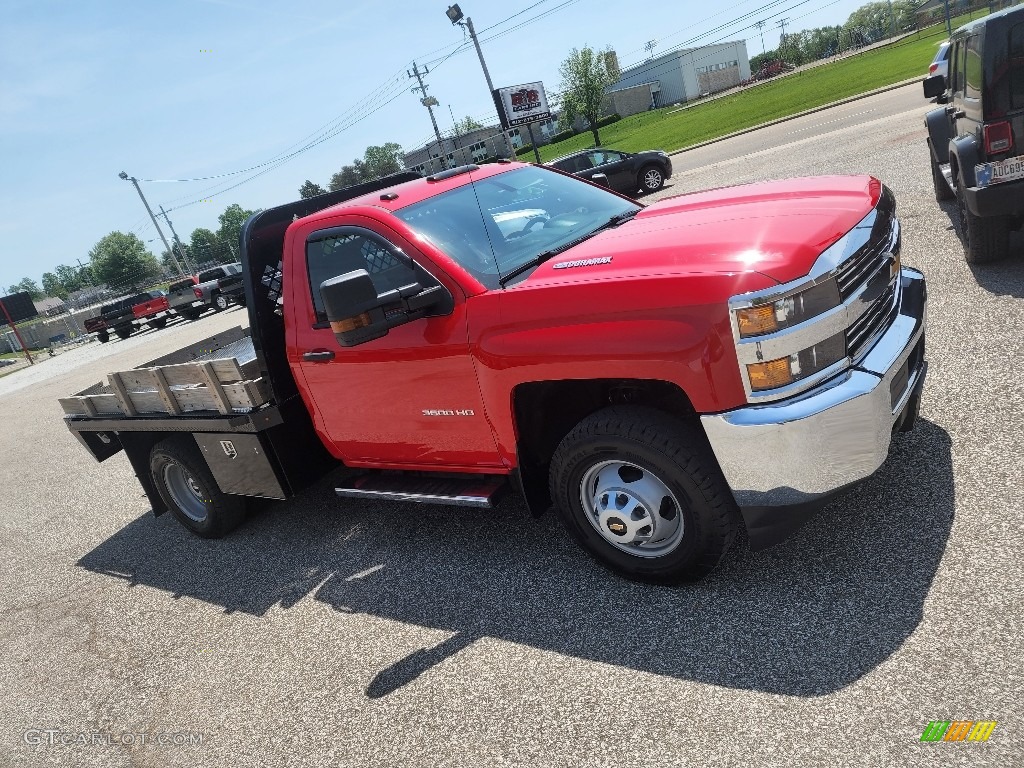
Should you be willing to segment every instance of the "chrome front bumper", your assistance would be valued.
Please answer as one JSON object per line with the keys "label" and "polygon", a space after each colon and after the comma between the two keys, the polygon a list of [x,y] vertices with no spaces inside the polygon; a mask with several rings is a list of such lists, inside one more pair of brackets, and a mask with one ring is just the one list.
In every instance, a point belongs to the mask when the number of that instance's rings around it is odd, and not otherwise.
{"label": "chrome front bumper", "polygon": [[913,420],[927,367],[923,359],[926,297],[925,277],[916,270],[904,268],[900,272],[901,290],[899,314],[859,365],[814,390],[780,402],[745,407],[721,414],[702,416],[702,423],[724,474],[746,518],[747,509],[805,505],[873,474],[886,459],[894,430]]}

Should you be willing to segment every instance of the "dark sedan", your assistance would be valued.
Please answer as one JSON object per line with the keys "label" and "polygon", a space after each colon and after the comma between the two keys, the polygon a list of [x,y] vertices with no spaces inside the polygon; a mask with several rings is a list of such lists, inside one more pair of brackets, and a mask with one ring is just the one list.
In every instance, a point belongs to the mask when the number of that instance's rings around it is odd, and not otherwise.
{"label": "dark sedan", "polygon": [[554,160],[546,164],[562,170],[591,180],[597,174],[605,174],[611,188],[622,193],[632,194],[640,190],[644,192],[653,192],[659,190],[672,173],[672,164],[668,155],[660,151],[647,151],[633,153],[597,148],[577,152]]}

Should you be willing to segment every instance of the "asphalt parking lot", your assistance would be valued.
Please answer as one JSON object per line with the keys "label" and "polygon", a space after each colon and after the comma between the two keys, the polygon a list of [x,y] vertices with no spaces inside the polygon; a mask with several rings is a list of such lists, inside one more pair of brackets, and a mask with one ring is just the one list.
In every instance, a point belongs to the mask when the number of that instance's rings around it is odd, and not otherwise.
{"label": "asphalt parking lot", "polygon": [[[1022,765],[1024,513],[1024,392],[1019,373],[1024,347],[1024,248],[1017,237],[1014,259],[974,270],[963,261],[952,206],[934,202],[921,118],[929,105],[909,88],[904,110],[817,136],[795,130],[741,156],[701,166],[691,154],[661,195],[767,178],[836,173],[872,173],[894,189],[903,226],[903,262],[925,271],[929,281],[928,379],[916,430],[897,437],[889,459],[877,475],[832,504],[789,541],[762,553],[737,549],[706,582],[678,588],[640,586],[610,576],[574,547],[551,516],[535,522],[515,498],[493,512],[349,502],[334,499],[329,478],[294,500],[267,508],[225,541],[202,541],[187,534],[168,514],[155,520],[123,454],[97,465],[63,426],[57,398],[246,319],[239,309],[116,343],[88,346],[0,379],[0,558],[0,756],[10,766],[276,766],[280,765],[781,766]],[[996,720],[988,743],[921,743],[919,737],[930,720]],[[114,742],[62,745],[60,740],[98,732]],[[172,743],[143,743],[139,735],[173,734]]]}

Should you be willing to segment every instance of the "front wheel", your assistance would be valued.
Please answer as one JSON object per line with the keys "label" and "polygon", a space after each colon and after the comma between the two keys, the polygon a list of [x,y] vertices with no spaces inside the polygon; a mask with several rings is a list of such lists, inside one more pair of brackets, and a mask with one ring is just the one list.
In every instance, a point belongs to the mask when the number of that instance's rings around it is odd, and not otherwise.
{"label": "front wheel", "polygon": [[961,178],[958,182],[958,205],[962,236],[966,262],[974,264],[979,264],[997,261],[1008,256],[1011,225],[1010,217],[1003,216],[980,217],[971,212],[966,203],[965,188]]}
{"label": "front wheel", "polygon": [[648,166],[641,170],[639,177],[639,186],[647,193],[651,193],[659,190],[663,187],[665,179],[661,170],[655,166]]}
{"label": "front wheel", "polygon": [[167,317],[161,317],[159,318],[155,318],[149,321],[149,324],[156,329],[160,329],[164,328],[167,324]]}
{"label": "front wheel", "polygon": [[217,311],[222,311],[227,309],[229,305],[229,302],[226,296],[222,294],[218,294],[213,298],[213,303]]}
{"label": "front wheel", "polygon": [[129,338],[132,334],[133,330],[132,326],[122,326],[114,329],[115,333],[120,339],[125,340]]}
{"label": "front wheel", "polygon": [[731,546],[739,526],[739,511],[702,431],[654,409],[636,406],[622,406],[605,409],[583,420],[561,442],[551,462],[550,489],[562,522],[576,541],[599,562],[625,578],[654,583],[670,583],[698,579],[711,572]]}
{"label": "front wheel", "polygon": [[220,538],[238,526],[245,518],[245,501],[242,497],[223,493],[212,476],[193,438],[182,434],[160,442],[153,448],[150,458],[150,474],[161,498],[177,520],[195,534],[203,538]]}
{"label": "front wheel", "polygon": [[102,330],[97,332],[97,336],[98,340],[102,343],[107,343],[109,340],[109,335],[106,330]]}

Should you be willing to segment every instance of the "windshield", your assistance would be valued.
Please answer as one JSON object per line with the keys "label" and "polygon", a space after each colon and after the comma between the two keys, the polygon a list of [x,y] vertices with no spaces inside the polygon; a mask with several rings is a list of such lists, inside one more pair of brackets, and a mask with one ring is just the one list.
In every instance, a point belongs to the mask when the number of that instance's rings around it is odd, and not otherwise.
{"label": "windshield", "polygon": [[640,206],[602,189],[543,168],[530,166],[483,179],[396,211],[396,215],[462,266],[488,288],[497,288],[501,277],[545,253],[586,237],[606,225],[611,217],[639,210]]}

